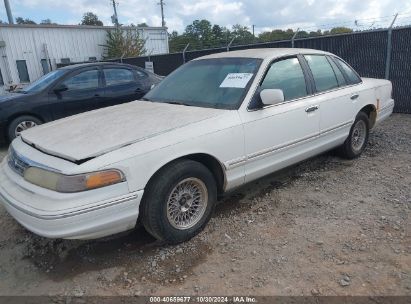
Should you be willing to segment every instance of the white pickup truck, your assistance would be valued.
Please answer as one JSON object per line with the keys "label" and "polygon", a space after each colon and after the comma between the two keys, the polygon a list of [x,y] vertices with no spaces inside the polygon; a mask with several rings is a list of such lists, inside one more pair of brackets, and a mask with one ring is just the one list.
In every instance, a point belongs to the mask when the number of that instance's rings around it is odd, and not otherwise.
{"label": "white pickup truck", "polygon": [[146,228],[156,238],[171,243],[177,243],[190,239],[204,227],[212,215],[218,195],[275,171],[333,148],[338,148],[343,156],[350,158],[358,157],[366,146],[370,129],[393,113],[392,84],[386,80],[362,78],[343,60],[330,53],[306,49],[253,49],[215,54],[193,60],[176,70],[145,96],[143,100],[77,115],[24,131],[10,146],[9,153],[0,166],[0,200],[11,215],[26,228],[44,237],[86,239],[102,237],[134,228],[139,217]]}

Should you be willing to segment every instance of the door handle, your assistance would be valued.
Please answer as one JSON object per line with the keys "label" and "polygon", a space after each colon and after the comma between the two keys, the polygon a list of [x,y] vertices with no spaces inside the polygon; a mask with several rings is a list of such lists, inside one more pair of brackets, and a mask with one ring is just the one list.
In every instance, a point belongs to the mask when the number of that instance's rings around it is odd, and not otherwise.
{"label": "door handle", "polygon": [[354,94],[350,97],[352,101],[353,100],[354,100],[358,98],[359,96],[359,94]]}
{"label": "door handle", "polygon": [[138,88],[134,91],[137,93],[141,93],[144,91],[140,88]]}
{"label": "door handle", "polygon": [[94,97],[98,97],[96,98],[100,97],[100,94],[95,94]]}
{"label": "door handle", "polygon": [[313,112],[319,109],[319,106],[317,105],[313,106],[312,106],[305,109],[306,112],[308,113]]}

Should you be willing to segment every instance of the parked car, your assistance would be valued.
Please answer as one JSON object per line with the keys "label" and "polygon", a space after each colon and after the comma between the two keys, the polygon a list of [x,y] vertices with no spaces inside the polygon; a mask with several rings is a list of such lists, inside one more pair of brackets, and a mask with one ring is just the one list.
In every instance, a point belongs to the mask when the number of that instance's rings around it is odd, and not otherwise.
{"label": "parked car", "polygon": [[23,131],[27,129],[43,123],[91,110],[123,103],[139,99],[145,95],[153,85],[159,84],[161,77],[135,66],[115,63],[90,63],[68,66],[52,71],[23,89],[7,95],[0,96],[0,142],[11,141]]}
{"label": "parked car", "polygon": [[254,49],[209,55],[189,62],[172,73],[139,101],[90,112],[43,125],[23,132],[12,144],[7,158],[2,163],[0,169],[0,199],[10,214],[25,227],[37,234],[52,238],[90,239],[109,235],[134,228],[139,217],[147,230],[155,237],[170,243],[177,243],[190,239],[204,227],[212,215],[218,195],[273,172],[328,150],[338,147],[342,155],[348,158],[357,158],[366,147],[369,130],[393,113],[394,102],[391,96],[392,86],[390,81],[360,77],[346,62],[331,53],[306,49]]}

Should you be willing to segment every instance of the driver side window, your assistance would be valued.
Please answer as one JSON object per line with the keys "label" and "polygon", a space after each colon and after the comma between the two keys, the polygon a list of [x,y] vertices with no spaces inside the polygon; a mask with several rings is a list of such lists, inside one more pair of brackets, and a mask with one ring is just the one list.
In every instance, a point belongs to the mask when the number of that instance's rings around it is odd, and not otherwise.
{"label": "driver side window", "polygon": [[275,62],[274,62],[269,69],[261,85],[261,89],[281,89],[284,94],[285,101],[290,100],[296,99],[302,97],[307,96],[307,91],[305,79],[302,68],[297,58],[290,58]]}
{"label": "driver side window", "polygon": [[67,87],[69,91],[75,90],[92,89],[97,89],[99,86],[99,71],[97,70],[89,70],[80,73],[64,81],[65,82],[61,83]]}

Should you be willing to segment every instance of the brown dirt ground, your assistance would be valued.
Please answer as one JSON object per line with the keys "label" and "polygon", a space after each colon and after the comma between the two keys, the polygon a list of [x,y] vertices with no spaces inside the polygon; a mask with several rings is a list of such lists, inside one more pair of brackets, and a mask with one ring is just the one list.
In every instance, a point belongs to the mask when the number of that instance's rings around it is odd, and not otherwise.
{"label": "brown dirt ground", "polygon": [[[0,205],[0,295],[236,295],[411,295],[411,240],[410,236],[411,182],[411,115],[396,114],[372,131],[368,148],[361,158],[350,161],[340,159],[332,153],[322,155],[247,185],[226,196],[219,204],[216,214],[203,232],[190,241],[178,246],[165,246],[157,242],[141,228],[126,234],[105,239],[90,241],[49,240],[34,235],[17,224]],[[0,149],[0,159],[4,156],[6,147]]]}

